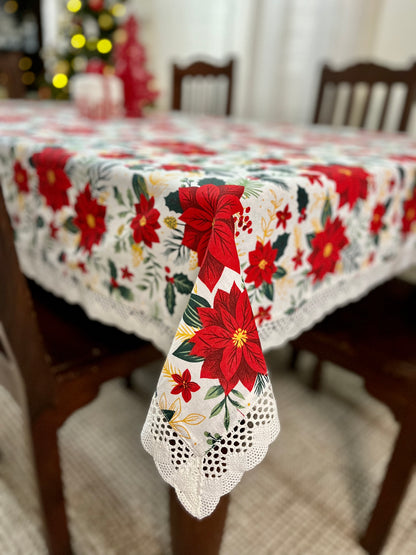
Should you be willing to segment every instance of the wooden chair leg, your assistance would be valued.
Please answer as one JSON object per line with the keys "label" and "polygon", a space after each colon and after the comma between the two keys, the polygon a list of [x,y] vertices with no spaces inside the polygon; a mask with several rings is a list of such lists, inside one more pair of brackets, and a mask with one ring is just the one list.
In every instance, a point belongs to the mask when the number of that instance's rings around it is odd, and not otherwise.
{"label": "wooden chair leg", "polygon": [[319,391],[321,387],[322,379],[322,371],[323,373],[322,364],[322,360],[318,359],[313,369],[311,378],[310,387],[313,391]]}
{"label": "wooden chair leg", "polygon": [[402,423],[387,470],[380,492],[368,525],[360,540],[361,546],[371,555],[377,555],[381,551],[393,524],[412,474],[412,470],[416,460],[416,412],[412,412]]}
{"label": "wooden chair leg", "polygon": [[132,373],[124,378],[124,384],[126,388],[126,389],[133,390],[133,388]]}
{"label": "wooden chair leg", "polygon": [[191,516],[183,507],[178,500],[175,492],[172,487],[170,490],[170,525],[172,549],[174,555],[218,555],[220,548],[226,519],[230,495],[223,496],[214,512],[203,520],[199,520]]}
{"label": "wooden chair leg", "polygon": [[72,553],[65,509],[65,504],[61,472],[57,432],[58,428],[55,414],[51,411],[45,411],[31,422],[31,434],[35,466],[43,516],[46,539],[50,555],[68,555]]}
{"label": "wooden chair leg", "polygon": [[300,351],[300,350],[295,347],[292,346],[292,350],[291,355],[289,362],[289,369],[294,372],[298,371],[297,370],[297,364]]}

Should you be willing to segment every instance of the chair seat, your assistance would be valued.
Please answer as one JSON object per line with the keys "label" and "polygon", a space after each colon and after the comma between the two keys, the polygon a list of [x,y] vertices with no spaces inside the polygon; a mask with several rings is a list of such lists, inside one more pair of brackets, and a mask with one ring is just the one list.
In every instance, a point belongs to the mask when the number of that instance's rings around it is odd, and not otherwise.
{"label": "chair seat", "polygon": [[362,299],[336,311],[293,342],[297,347],[308,348],[307,344],[311,346],[310,350],[325,360],[330,360],[347,368],[353,369],[361,374],[374,370],[383,373],[409,379],[416,379],[416,287],[402,280],[394,279],[378,287]]}
{"label": "chair seat", "polygon": [[89,319],[83,310],[77,305],[71,305],[43,289],[33,282],[29,280],[29,287],[31,292],[38,321],[47,352],[51,358],[52,369],[56,374],[80,365],[97,362],[103,357],[122,354],[137,350],[146,345],[146,342],[131,334],[125,333],[117,329]]}

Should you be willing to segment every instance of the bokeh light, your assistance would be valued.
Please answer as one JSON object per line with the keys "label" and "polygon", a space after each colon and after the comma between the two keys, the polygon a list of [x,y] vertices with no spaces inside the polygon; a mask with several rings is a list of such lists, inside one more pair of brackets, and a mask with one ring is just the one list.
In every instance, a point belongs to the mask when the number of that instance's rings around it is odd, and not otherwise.
{"label": "bokeh light", "polygon": [[63,88],[67,85],[68,81],[68,77],[64,74],[63,73],[59,73],[55,75],[54,76],[52,82],[52,83],[54,87],[59,89]]}
{"label": "bokeh light", "polygon": [[18,5],[17,1],[13,0],[10,0],[6,1],[3,8],[5,12],[10,14],[15,13],[18,9]]}
{"label": "bokeh light", "polygon": [[110,30],[114,25],[114,21],[113,17],[109,14],[108,13],[104,13],[99,15],[98,20],[99,26],[104,30]]}
{"label": "bokeh light", "polygon": [[35,75],[33,72],[29,71],[28,71],[24,73],[23,74],[21,78],[21,79],[24,85],[32,85],[35,80]]}
{"label": "bokeh light", "polygon": [[71,40],[71,44],[73,47],[78,49],[84,47],[86,40],[85,36],[81,34],[76,34],[72,36]]}
{"label": "bokeh light", "polygon": [[119,3],[116,3],[111,9],[112,14],[116,17],[120,17],[124,16],[125,12],[126,12],[126,8],[123,4]]}
{"label": "bokeh light", "polygon": [[32,64],[32,60],[28,56],[24,56],[20,58],[18,65],[20,70],[22,71],[26,71],[31,68]]}
{"label": "bokeh light", "polygon": [[102,39],[98,41],[97,46],[97,50],[102,54],[106,54],[111,51],[112,47],[112,44],[110,40],[106,39]]}
{"label": "bokeh light", "polygon": [[74,13],[78,12],[81,8],[82,6],[82,2],[79,0],[69,0],[67,3],[67,8],[70,12]]}

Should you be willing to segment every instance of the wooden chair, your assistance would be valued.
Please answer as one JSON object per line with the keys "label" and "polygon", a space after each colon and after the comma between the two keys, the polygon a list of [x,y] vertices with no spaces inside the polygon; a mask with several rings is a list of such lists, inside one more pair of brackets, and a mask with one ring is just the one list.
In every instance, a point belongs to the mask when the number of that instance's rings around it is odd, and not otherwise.
{"label": "wooden chair", "polygon": [[380,552],[388,535],[407,487],[416,458],[416,320],[414,316],[416,309],[416,287],[402,280],[395,279],[378,287],[363,299],[336,311],[310,330],[304,333],[292,343],[296,350],[307,350],[315,354],[320,361],[329,361],[361,376],[368,392],[389,407],[400,425],[400,429],[380,492],[371,517],[360,543],[372,555]]}
{"label": "wooden chair", "polygon": [[23,98],[25,94],[26,89],[21,79],[22,75],[18,65],[19,61],[22,56],[22,52],[0,52],[0,86],[5,88],[7,92],[7,96],[10,98]]}
{"label": "wooden chair", "polygon": [[115,377],[128,375],[136,368],[162,355],[148,343],[110,327],[89,320],[79,307],[65,303],[32,283],[28,284],[19,268],[14,245],[13,234],[0,187],[0,354],[6,355],[12,365],[13,359],[20,372],[27,402],[27,410],[42,511],[48,548],[51,555],[65,555],[71,553],[70,543],[62,484],[57,436],[59,428],[74,411],[92,401],[96,396],[102,383]]}
{"label": "wooden chair", "polygon": [[[416,87],[416,62],[407,69],[396,70],[372,63],[360,63],[341,70],[335,70],[327,65],[323,66],[314,116],[313,123],[332,123],[336,106],[336,101],[340,91],[339,87],[342,83],[349,85],[347,101],[342,124],[347,125],[351,124],[355,101],[362,102],[362,109],[358,127],[364,127],[369,113],[370,102],[374,94],[374,88],[376,84],[383,83],[387,88],[378,118],[377,130],[382,130],[385,124],[387,111],[392,102],[392,90],[394,85],[401,83],[406,86],[406,94],[397,129],[399,131],[405,131],[407,127],[412,105],[415,99]],[[367,85],[365,94],[360,99],[357,88],[362,83]],[[327,96],[332,88],[333,93],[329,102]]]}
{"label": "wooden chair", "polygon": [[[311,389],[318,390],[321,384],[323,361],[330,361],[363,377],[368,391],[392,410],[401,427],[380,494],[367,528],[361,539],[361,545],[371,554],[380,553],[394,520],[407,485],[415,458],[415,437],[410,428],[415,425],[416,393],[416,330],[410,315],[410,307],[415,305],[415,289],[404,282],[395,280],[380,287],[364,299],[338,310],[312,329],[304,333],[291,343],[293,348],[291,367],[295,368],[300,350],[308,350],[318,357],[312,372]],[[394,84],[403,83],[407,90],[397,130],[402,131],[406,130],[416,90],[416,63],[406,70],[394,70],[371,63],[361,63],[336,72],[325,64],[322,71],[313,123],[320,123],[323,111],[332,123],[339,84],[347,82],[350,86],[343,122],[346,126],[350,122],[358,83],[368,84],[358,127],[365,127],[375,83],[385,83],[387,89],[378,119],[378,130],[382,130],[385,124],[387,111],[392,100],[391,90]],[[331,103],[325,105],[325,93],[328,86],[336,87]]]}
{"label": "wooden chair", "polygon": [[[213,64],[203,61],[197,61],[185,67],[181,67],[173,63],[173,84],[171,106],[171,110],[181,110],[185,109],[192,112],[205,113],[216,115],[230,115],[231,111],[233,83],[233,75],[234,61],[231,59],[228,63],[222,66]],[[227,83],[227,87],[222,96],[218,86],[220,78]],[[191,80],[189,90],[185,91],[185,80]],[[214,83],[216,88],[211,88]]]}

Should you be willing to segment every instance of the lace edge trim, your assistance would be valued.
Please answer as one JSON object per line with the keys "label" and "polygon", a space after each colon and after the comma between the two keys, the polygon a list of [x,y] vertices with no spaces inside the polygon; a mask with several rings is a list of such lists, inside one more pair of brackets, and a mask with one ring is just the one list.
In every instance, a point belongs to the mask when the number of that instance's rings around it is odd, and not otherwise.
{"label": "lace edge trim", "polygon": [[[74,285],[69,277],[61,276],[56,280],[54,272],[46,273],[44,264],[37,259],[19,249],[18,252],[19,260],[22,270],[25,275],[50,292],[70,303],[79,305],[90,318],[106,325],[114,326],[127,333],[131,333],[143,339],[150,341],[166,357],[169,350],[176,330],[166,329],[166,333],[160,333],[160,321],[156,324],[145,314],[132,307],[125,307],[125,314],[120,314],[117,310],[117,303],[113,303],[112,299],[104,296],[94,290],[88,290],[87,294],[81,294],[78,286]],[[107,311],[104,307],[109,305],[114,306],[114,310]],[[140,327],[140,335],[137,331],[140,320],[144,323]]]}
{"label": "lace edge trim", "polygon": [[152,416],[157,407],[153,404],[154,398],[141,433],[141,442],[144,448],[152,457],[162,479],[175,489],[178,498],[186,510],[193,516],[199,519],[209,516],[215,509],[222,496],[228,494],[241,480],[244,473],[258,465],[265,457],[271,443],[278,437],[280,430],[280,425],[275,400],[274,404],[274,418],[260,429],[253,436],[253,445],[238,457],[238,468],[228,467],[224,474],[215,478],[202,476],[202,469],[204,457],[199,457],[192,453],[194,469],[198,471],[197,480],[192,480],[191,471],[189,473],[189,487],[183,488],[183,470],[178,470],[170,462],[171,450],[166,443],[155,439],[152,433]]}
{"label": "lace edge trim", "polygon": [[[329,314],[342,307],[359,300],[375,287],[388,280],[398,275],[416,264],[416,245],[413,245],[389,262],[371,269],[365,273],[357,272],[348,276],[348,281],[343,279],[334,284],[329,288],[325,288],[319,292],[315,292],[313,297],[308,299],[305,304],[294,313],[289,316],[285,316],[270,324],[268,328],[259,331],[260,340],[264,351],[280,347],[309,329],[322,320]],[[320,306],[319,310],[315,310],[316,305]]]}

